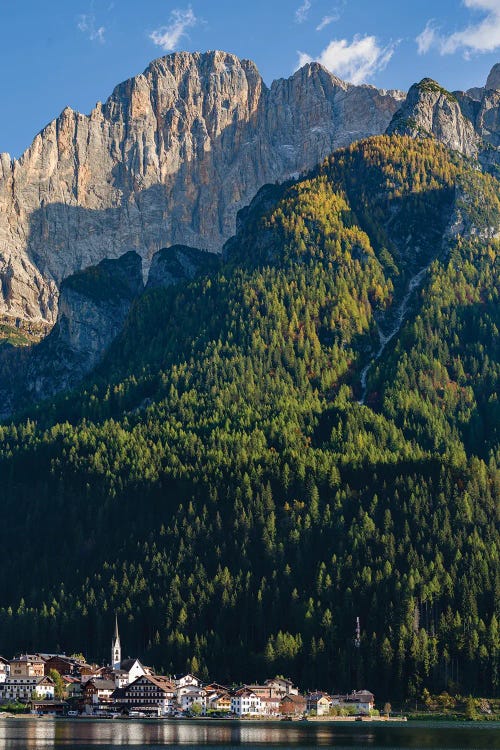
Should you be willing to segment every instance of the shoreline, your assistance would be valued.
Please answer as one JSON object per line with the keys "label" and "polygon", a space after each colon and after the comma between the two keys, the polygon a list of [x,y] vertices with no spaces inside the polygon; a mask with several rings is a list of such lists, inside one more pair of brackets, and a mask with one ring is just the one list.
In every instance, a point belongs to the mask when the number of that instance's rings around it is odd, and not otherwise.
{"label": "shoreline", "polygon": [[477,725],[493,723],[500,723],[500,716],[483,717],[473,720],[458,716],[452,717],[435,716],[417,717],[408,716],[340,717],[329,716],[311,717],[304,719],[296,718],[289,720],[277,717],[231,718],[189,717],[182,718],[160,717],[136,717],[130,718],[125,716],[115,717],[83,715],[75,717],[48,715],[37,716],[32,714],[0,712],[0,720],[18,720],[83,722],[107,722],[111,721],[130,722],[168,722],[173,724],[182,723],[196,724],[209,723],[253,725],[264,724],[290,724],[303,726],[309,724],[327,724],[331,725],[344,724],[362,725],[367,724],[422,724],[429,723],[440,724]]}

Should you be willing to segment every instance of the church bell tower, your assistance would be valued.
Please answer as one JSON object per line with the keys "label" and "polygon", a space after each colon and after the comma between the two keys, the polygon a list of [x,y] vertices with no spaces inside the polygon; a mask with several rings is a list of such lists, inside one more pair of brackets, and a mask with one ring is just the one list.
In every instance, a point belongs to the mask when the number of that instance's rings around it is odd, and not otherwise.
{"label": "church bell tower", "polygon": [[115,630],[114,635],[112,640],[111,655],[111,665],[114,670],[119,670],[121,666],[121,647],[119,634],[118,627],[117,617],[115,614]]}

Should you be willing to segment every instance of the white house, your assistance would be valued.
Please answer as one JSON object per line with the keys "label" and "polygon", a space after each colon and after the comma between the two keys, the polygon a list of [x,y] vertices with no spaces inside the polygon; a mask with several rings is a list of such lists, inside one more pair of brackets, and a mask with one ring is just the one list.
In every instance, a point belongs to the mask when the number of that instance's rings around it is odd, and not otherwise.
{"label": "white house", "polygon": [[130,684],[129,681],[129,677],[127,672],[123,670],[113,670],[112,675],[116,688],[123,688]]}
{"label": "white house", "polygon": [[0,683],[4,683],[8,677],[10,673],[10,665],[8,660],[1,656],[0,657]]}
{"label": "white house", "polygon": [[207,705],[206,692],[202,687],[201,680],[189,672],[188,674],[182,675],[174,675],[175,694],[178,707],[183,711],[190,710],[194,703],[198,703],[205,714]]}
{"label": "white house", "polygon": [[368,714],[374,707],[374,695],[367,690],[361,690],[359,691],[354,691],[350,694],[346,696],[345,703],[348,705],[354,705],[360,714],[361,713]]}
{"label": "white house", "polygon": [[199,704],[202,713],[206,713],[207,702],[206,691],[200,687],[186,685],[186,686],[177,689],[176,694],[178,706],[183,711],[191,710],[194,704]]}
{"label": "white house", "polygon": [[140,677],[149,673],[149,670],[143,666],[139,659],[134,659],[132,658],[121,661],[120,665],[120,669],[113,670],[113,674],[116,687],[121,688],[132,683]]}
{"label": "white house", "polygon": [[332,705],[337,706],[350,707],[354,709],[356,713],[367,714],[374,708],[374,696],[370,691],[364,690],[354,691],[350,694],[341,694],[332,696]]}
{"label": "white house", "polygon": [[265,716],[276,716],[280,714],[280,704],[281,698],[277,696],[259,696],[261,703],[261,714]]}
{"label": "white house", "polygon": [[201,687],[201,680],[189,672],[188,674],[182,675],[175,675],[174,678],[175,686],[179,689],[185,687]]}
{"label": "white house", "polygon": [[247,715],[260,715],[262,712],[262,705],[261,698],[248,688],[244,687],[236,691],[231,700],[231,709],[232,713],[239,717]]}
{"label": "white house", "polygon": [[24,676],[22,677],[8,677],[4,682],[0,684],[0,702],[17,701],[25,703],[31,700],[34,695],[37,699],[48,700],[54,700],[55,688],[53,680],[49,677],[31,676]]}

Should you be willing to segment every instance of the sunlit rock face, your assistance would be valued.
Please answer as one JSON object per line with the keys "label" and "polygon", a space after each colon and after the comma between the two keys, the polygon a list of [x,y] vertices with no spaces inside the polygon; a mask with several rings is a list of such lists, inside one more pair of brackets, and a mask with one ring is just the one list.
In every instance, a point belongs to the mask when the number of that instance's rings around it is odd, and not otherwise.
{"label": "sunlit rock face", "polygon": [[384,132],[405,97],[403,93],[344,83],[318,64],[307,65],[288,79],[275,81],[268,89],[253,63],[219,51],[202,54],[178,53],[153,61],[144,73],[117,86],[110,98],[86,116],[66,108],[57,119],[48,124],[18,161],[0,153],[0,318],[9,322],[38,321],[53,324],[57,317],[59,286],[64,278],[105,258],[116,258],[133,249],[145,260],[145,269],[156,250],[178,243],[217,252],[234,231],[236,214],[265,183],[281,180],[313,166],[336,148],[366,136]]}
{"label": "sunlit rock face", "polygon": [[412,86],[404,103],[394,116],[387,130],[389,134],[395,133],[409,135],[413,137],[434,137],[448,147],[466,156],[478,159],[484,168],[497,175],[500,164],[500,63],[492,68],[484,88],[474,88],[467,91],[448,92],[432,79],[424,79],[419,83]]}

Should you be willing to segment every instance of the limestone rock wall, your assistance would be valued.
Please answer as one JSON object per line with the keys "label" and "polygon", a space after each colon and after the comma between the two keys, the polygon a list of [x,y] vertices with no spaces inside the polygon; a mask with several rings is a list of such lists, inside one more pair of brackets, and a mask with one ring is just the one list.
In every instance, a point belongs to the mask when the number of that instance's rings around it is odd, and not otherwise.
{"label": "limestone rock wall", "polygon": [[424,79],[419,83],[412,86],[404,103],[394,116],[387,130],[388,133],[406,134],[416,137],[434,137],[448,147],[461,153],[466,156],[478,159],[484,169],[498,175],[500,167],[500,64],[496,64],[490,73],[484,88],[476,87],[465,92],[461,91],[448,92],[431,79]]}
{"label": "limestone rock wall", "polygon": [[116,258],[134,249],[148,265],[157,249],[180,243],[217,252],[234,231],[236,214],[264,183],[282,180],[311,167],[336,148],[366,136],[383,132],[405,96],[399,91],[381,91],[369,86],[352,86],[341,81],[317,64],[307,65],[289,79],[276,81],[267,89],[254,63],[217,51],[204,54],[178,53],[153,61],[144,73],[117,86],[107,102],[97,105],[88,117],[67,108],[36,137],[28,150],[17,161],[0,154],[0,319],[55,322],[57,313],[59,285],[64,278],[105,258]]}

